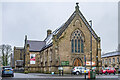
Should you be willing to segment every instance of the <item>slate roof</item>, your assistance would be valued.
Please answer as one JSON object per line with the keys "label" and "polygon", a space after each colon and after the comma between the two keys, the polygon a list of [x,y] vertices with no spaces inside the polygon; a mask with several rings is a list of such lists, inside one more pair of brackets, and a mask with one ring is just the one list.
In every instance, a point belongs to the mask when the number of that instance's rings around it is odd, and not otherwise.
{"label": "slate roof", "polygon": [[52,44],[53,39],[52,41],[53,35],[55,35],[60,31],[64,24],[58,28],[54,31],[46,38],[45,38],[44,42],[45,40],[46,44],[41,50],[41,51],[51,46],[52,46],[53,42]]}
{"label": "slate roof", "polygon": [[120,55],[120,52],[116,51],[115,52],[111,52],[101,55],[102,58],[115,56]]}
{"label": "slate roof", "polygon": [[29,51],[34,51],[32,52],[37,51],[35,52],[39,51],[38,52],[45,46],[46,42],[44,41],[39,41],[31,40],[27,40],[27,44],[29,44],[29,48],[30,46]]}
{"label": "slate roof", "polygon": [[[70,17],[63,25],[58,28],[50,35],[44,40],[46,43],[46,45],[43,49],[47,47],[49,46],[47,45],[52,45],[52,39],[53,35],[57,35],[57,38],[59,38],[69,25],[72,21],[76,15],[76,11],[74,11],[74,12]],[[98,37],[94,31],[89,24],[80,11],[78,13],[80,17],[87,27],[92,34],[95,39],[99,38]]]}
{"label": "slate roof", "polygon": [[[87,21],[80,11],[79,9],[77,13],[76,10],[74,12],[66,22],[54,31],[51,33],[53,34],[51,34],[46,38],[45,39],[43,42],[39,41],[41,42],[37,41],[39,42],[33,42],[35,41],[31,42],[30,43],[32,47],[31,46],[30,50],[34,50],[35,52],[35,50],[39,51],[37,50],[41,51],[53,45],[52,41],[53,43],[52,37],[53,39],[53,35],[57,35],[57,38],[59,38],[69,25],[72,21],[76,15],[77,14],[78,14],[84,23],[92,34],[95,39],[99,38],[98,37]],[[38,44],[37,45],[37,43],[38,43]],[[35,47],[35,45],[36,45],[36,46]]]}

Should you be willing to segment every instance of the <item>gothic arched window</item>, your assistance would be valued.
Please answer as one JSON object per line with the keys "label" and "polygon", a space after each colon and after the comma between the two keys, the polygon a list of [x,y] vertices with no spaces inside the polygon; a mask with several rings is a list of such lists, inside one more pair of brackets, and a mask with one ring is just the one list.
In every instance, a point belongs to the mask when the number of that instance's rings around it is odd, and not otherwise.
{"label": "gothic arched window", "polygon": [[79,29],[77,29],[72,33],[71,38],[71,52],[74,53],[84,53],[84,37],[82,33]]}

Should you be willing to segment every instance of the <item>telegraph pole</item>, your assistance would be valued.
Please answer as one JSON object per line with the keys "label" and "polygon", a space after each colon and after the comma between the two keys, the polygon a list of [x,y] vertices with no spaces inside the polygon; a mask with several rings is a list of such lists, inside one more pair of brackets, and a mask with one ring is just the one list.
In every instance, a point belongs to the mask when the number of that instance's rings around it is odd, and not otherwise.
{"label": "telegraph pole", "polygon": [[90,46],[90,50],[91,60],[91,71],[92,69],[92,20],[88,21],[90,22],[90,26],[91,26],[90,30],[91,34],[91,39],[90,44],[91,42]]}

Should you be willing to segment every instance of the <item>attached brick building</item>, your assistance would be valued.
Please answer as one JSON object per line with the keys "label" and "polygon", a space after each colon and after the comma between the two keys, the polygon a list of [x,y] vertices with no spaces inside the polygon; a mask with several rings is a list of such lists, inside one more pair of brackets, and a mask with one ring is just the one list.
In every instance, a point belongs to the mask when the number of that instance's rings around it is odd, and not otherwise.
{"label": "attached brick building", "polygon": [[117,69],[120,68],[119,63],[120,65],[120,51],[114,51],[116,52],[112,52],[106,53],[101,56],[102,58],[102,67],[113,67]]}
{"label": "attached brick building", "polygon": [[25,56],[24,52],[24,48],[22,47],[14,47],[14,55],[10,56],[15,58],[11,59],[12,60],[11,63],[12,67],[16,68],[14,69],[19,68],[23,68],[24,66],[24,56],[25,58],[24,54]]}

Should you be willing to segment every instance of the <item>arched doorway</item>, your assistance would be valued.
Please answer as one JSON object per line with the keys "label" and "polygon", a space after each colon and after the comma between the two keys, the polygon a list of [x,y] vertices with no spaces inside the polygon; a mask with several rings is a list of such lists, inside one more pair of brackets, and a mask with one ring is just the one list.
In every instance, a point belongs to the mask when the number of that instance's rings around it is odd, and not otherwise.
{"label": "arched doorway", "polygon": [[81,60],[78,58],[77,57],[74,61],[73,66],[82,66]]}

